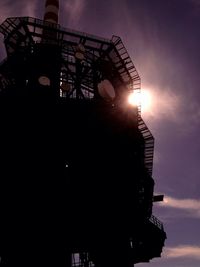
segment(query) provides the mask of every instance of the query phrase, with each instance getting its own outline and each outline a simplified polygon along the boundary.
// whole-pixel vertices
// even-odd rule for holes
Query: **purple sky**
[[[155,138],[154,170],[153,175],[156,182],[155,191],[166,195],[166,202],[162,204],[155,204],[154,213],[164,222],[168,237],[162,258],[154,260],[149,264],[139,264],[135,266],[148,267],[200,267],[200,158],[199,154],[200,150],[199,130],[200,126],[200,72],[200,0],[64,0],[60,0],[61,6],[60,22],[63,26],[109,38],[113,35],[120,35],[142,79],[142,87],[151,91],[153,100],[151,110],[144,113],[143,117]],[[0,23],[8,16],[30,16],[42,18],[45,1],[37,0],[0,0]],[[4,54],[3,46],[0,44],[0,57],[3,58]],[[0,42],[2,42],[2,36],[0,36]]]

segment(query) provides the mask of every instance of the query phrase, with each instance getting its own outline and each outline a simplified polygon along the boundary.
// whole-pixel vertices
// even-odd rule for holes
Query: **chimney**
[[[59,0],[46,0],[45,9],[44,19],[45,21],[53,23],[58,24],[59,5]]]

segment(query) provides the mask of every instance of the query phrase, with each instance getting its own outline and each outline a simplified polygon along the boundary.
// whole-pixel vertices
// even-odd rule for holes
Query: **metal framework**
[[[67,82],[70,86],[70,91],[62,96],[75,96],[77,93],[76,81],[77,75],[76,76],[77,61],[74,55],[77,44],[83,44],[86,49],[83,62],[81,64],[80,70],[82,78],[81,81],[79,95],[82,98],[92,98],[94,94],[94,88],[96,88],[96,84],[103,74],[104,73],[99,73],[99,65],[104,64],[103,69],[106,63],[109,68],[109,64],[118,75],[118,80],[130,90],[140,90],[140,78],[133,63],[130,58],[120,38],[116,36],[113,36],[112,40],[102,38],[68,29],[65,29],[56,24],[43,21],[38,19],[27,17],[20,17],[15,18],[8,18],[0,27],[0,32],[4,34],[6,48],[8,57],[17,51],[23,50],[26,47],[34,46],[37,43],[56,44],[61,48],[62,54],[62,67],[60,75],[60,82]],[[50,39],[51,33],[45,37],[43,33],[45,29],[52,32],[56,32],[57,38]],[[97,79],[94,79],[94,75],[98,76]]]
[[[127,200],[122,201],[123,205],[127,205],[127,213],[135,229],[132,231],[130,226],[128,241],[128,258],[131,263],[147,262],[154,257],[160,256],[166,235],[161,222],[152,215],[153,191],[154,182],[152,178],[154,139],[150,131],[141,117],[140,107],[128,111],[129,115],[122,109],[124,98],[132,91],[140,91],[141,81],[136,69],[120,37],[114,35],[111,40],[80,32],[69,29],[65,29],[56,24],[29,17],[15,17],[6,19],[0,27],[0,31],[3,35],[7,53],[7,58],[0,64],[0,96],[10,90],[15,92],[19,89],[27,93],[27,88],[36,87],[33,81],[32,73],[42,66],[46,69],[53,57],[57,65],[50,65],[52,78],[56,75],[58,79],[53,85],[56,99],[62,104],[65,114],[73,113],[77,119],[76,109],[79,109],[79,122],[93,113],[94,120],[99,122],[93,126],[86,120],[84,127],[89,129],[83,140],[89,143],[92,135],[101,136],[103,140],[100,145],[106,143],[109,135],[115,138],[111,146],[112,150],[117,152],[116,142],[119,142],[119,150],[121,154],[122,164],[131,170],[133,162],[135,168],[133,196],[128,196]],[[97,255],[91,256],[90,246],[84,241],[82,245],[75,245],[70,248],[72,253],[71,267],[92,267],[101,264]],[[114,100],[105,101],[102,106],[98,90],[98,84],[104,80],[109,80],[115,89],[116,96]],[[74,144],[75,151],[79,145],[87,150],[87,145],[83,145],[81,141],[77,141],[78,125],[75,129],[75,134],[69,135],[68,130],[73,126],[73,121],[69,122],[68,128],[63,128],[70,143]],[[90,192],[86,184],[83,196],[87,195],[85,203],[90,199]],[[83,155],[78,164],[82,166],[88,164]],[[120,163],[118,158],[113,151],[113,157],[112,164]],[[131,178],[128,173],[126,189],[130,189]],[[80,219],[74,210],[74,222]],[[90,163],[97,167],[95,160],[91,158]],[[40,63],[47,59],[45,67]],[[54,51],[48,60],[49,51]],[[91,219],[86,216],[86,223]],[[134,208],[132,210],[131,201],[133,201]],[[90,151],[94,152],[91,144]],[[89,239],[93,240],[90,232]],[[92,181],[88,177],[88,184]],[[104,129],[97,124],[102,124]],[[120,190],[119,184],[116,190]],[[106,208],[106,200],[103,207]],[[90,207],[87,215],[90,215]],[[113,186],[111,181],[109,186]],[[45,89],[45,93],[49,92]]]
[[[118,94],[122,93],[122,91],[133,90],[140,91],[141,81],[136,69],[128,53],[119,36],[113,36],[111,40],[98,37],[88,34],[60,27],[59,25],[28,17],[18,17],[16,18],[7,18],[5,22],[0,26],[0,32],[4,34],[6,48],[8,56],[8,59],[3,61],[1,64],[0,89],[7,87],[10,83],[14,84],[15,82],[13,78],[9,77],[6,80],[2,75],[5,71],[5,76],[8,75],[7,65],[10,57],[12,54],[31,46],[32,52],[33,52],[35,44],[40,43],[55,44],[61,47],[62,55],[62,66],[60,74],[60,85],[67,83],[69,91],[64,91],[60,87],[60,97],[68,97],[93,98],[99,81],[102,80],[103,76],[108,76],[109,74],[102,71],[106,66],[112,67],[111,74],[115,73],[115,78],[119,80],[114,82],[120,84]],[[139,106],[138,113],[139,128],[145,140],[145,163],[150,175],[152,174],[153,159],[154,141],[153,137],[140,115],[141,111]],[[78,44],[83,44],[86,49],[84,59],[81,64],[77,64],[77,61],[75,57],[75,49]],[[49,31],[56,32],[56,38],[50,39],[51,34],[45,37],[43,33],[46,28]],[[77,77],[81,77],[80,84],[77,84]],[[80,90],[76,90],[78,86]]]

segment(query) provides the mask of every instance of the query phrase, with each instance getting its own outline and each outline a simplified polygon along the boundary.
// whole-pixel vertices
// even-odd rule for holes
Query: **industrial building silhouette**
[[[47,0],[44,20],[27,17],[16,17],[8,18],[0,25],[0,31],[4,36],[7,58],[0,63],[0,112],[1,116],[0,187],[1,219],[0,242],[1,266],[72,266],[77,267],[132,266],[137,263],[150,261],[153,257],[160,257],[166,236],[162,223],[152,215],[153,202],[161,198],[153,195],[154,183],[152,174],[154,139],[141,116],[140,107],[127,105],[127,97],[131,92],[140,90],[140,77],[121,39],[117,36],[107,39],[61,27],[58,23],[59,2],[55,0]]]

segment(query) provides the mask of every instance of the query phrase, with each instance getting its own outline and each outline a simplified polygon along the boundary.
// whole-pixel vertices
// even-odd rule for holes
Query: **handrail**
[[[153,168],[153,164],[154,146],[154,138],[150,131],[141,117],[139,115],[138,120],[138,128],[141,133],[143,137],[145,142],[144,153],[144,160],[145,166],[147,169],[150,175],[152,175]]]
[[[160,230],[164,230],[163,223],[159,220],[158,219],[158,218],[153,215],[151,215],[150,219],[148,220],[160,229]]]

